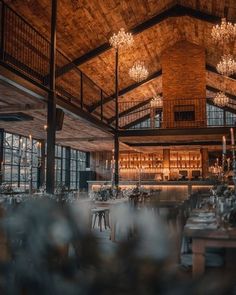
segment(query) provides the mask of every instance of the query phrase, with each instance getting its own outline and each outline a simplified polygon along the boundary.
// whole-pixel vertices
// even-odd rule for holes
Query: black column
[[[3,178],[4,168],[4,154],[3,150],[4,146],[4,129],[0,129],[0,186],[3,182]]]
[[[115,115],[116,119],[115,126],[114,145],[114,155],[115,165],[114,178],[114,182],[115,186],[118,186],[119,184],[119,140],[118,136],[119,122],[119,105],[118,100],[119,96],[118,92],[119,84],[118,86],[119,76],[118,78],[119,70],[119,54],[118,49],[116,49],[115,66],[115,92],[116,96],[115,99]]]
[[[90,168],[90,152],[86,152],[86,168]]]
[[[223,123],[225,127],[226,125],[226,111],[227,110],[223,109]]]
[[[67,189],[70,189],[70,165],[71,153],[71,149],[70,147],[66,147],[66,154],[65,169],[65,186],[69,188]]]
[[[55,72],[56,50],[56,40],[57,6],[57,0],[51,0],[51,36],[50,59],[50,75],[49,82],[50,90],[48,98],[47,127],[48,125],[47,132],[47,168],[46,185],[46,189],[47,193],[54,194],[55,176],[54,170],[55,168],[55,147],[56,125],[56,104],[55,81]]]
[[[38,167],[38,176],[39,174],[38,181],[38,185],[37,183],[38,188],[42,187],[44,185],[45,181],[45,141],[43,140],[39,140],[41,149],[41,158],[38,164],[39,164]]]

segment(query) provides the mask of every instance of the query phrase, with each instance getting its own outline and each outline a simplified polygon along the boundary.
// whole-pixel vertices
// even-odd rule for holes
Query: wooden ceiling
[[[122,27],[129,30],[178,4],[211,15],[219,17],[226,16],[230,20],[236,21],[236,0],[230,0],[137,0],[124,1],[112,0],[99,1],[93,0],[76,1],[60,0],[58,10],[57,47],[71,60],[78,58],[108,42],[111,35]],[[160,56],[165,49],[179,41],[185,40],[206,48],[206,63],[215,67],[222,54],[221,48],[212,42],[211,34],[212,23],[188,16],[180,17],[170,17],[163,20],[138,34],[134,35],[134,44],[131,48],[120,53],[119,82],[119,89],[123,89],[134,83],[128,75],[128,71],[135,61],[140,60],[144,61],[151,74],[161,69]],[[108,96],[114,94],[114,50],[110,49],[80,65],[79,68],[100,87],[105,91]],[[26,1],[16,0],[7,0],[8,4],[48,38],[50,33],[50,0],[30,0]],[[147,99],[153,96],[153,92],[161,92],[161,79],[157,78],[122,96],[119,101],[135,100],[139,101]],[[57,86],[63,88],[77,97],[80,92],[80,74],[74,69],[57,78]],[[215,79],[212,75],[207,73],[207,78],[210,84],[219,89],[226,87],[227,92],[235,94],[235,81],[230,82],[226,79],[219,77]],[[100,92],[86,80],[88,85],[84,86],[84,104],[89,107],[100,99]],[[109,102],[104,109],[104,116],[108,118],[114,116],[114,102]],[[236,45],[231,43],[231,50],[236,55]]]
[[[104,0],[100,1],[94,0],[84,0],[80,1],[74,0],[59,0],[57,33],[58,39],[58,46],[69,58],[73,59],[106,42],[113,33],[123,27],[128,30],[136,25],[145,21],[176,3],[176,0],[163,0],[159,1],[153,0],[125,0]],[[50,9],[51,0],[30,0],[26,1],[18,0],[7,0],[8,4],[48,38],[50,33]]]
[[[5,112],[6,107],[14,113],[19,111],[27,114],[33,117],[33,121],[11,122],[6,122],[0,121],[0,128],[2,128],[9,132],[16,133],[27,136],[30,134],[37,139],[46,139],[46,132],[43,127],[47,124],[47,112],[45,108],[45,104],[37,99],[20,91],[17,89],[7,84],[0,82],[0,113]],[[69,114],[66,114],[64,120],[62,131],[57,131],[56,138],[57,143],[86,151],[103,150],[113,150],[113,140],[110,134],[104,132],[97,128],[93,127],[85,122],[78,119]],[[120,147],[126,149],[128,148],[124,145]]]
[[[59,0],[57,33],[58,37],[58,47],[62,49],[66,55],[72,59],[80,56],[106,42],[113,33],[117,31],[122,27],[128,30],[145,21],[178,3],[186,7],[189,7],[202,12],[221,17],[226,15],[228,19],[234,21],[236,18],[236,4],[234,0],[148,0],[103,0],[99,1],[95,0],[85,0],[81,1],[73,0]],[[50,0],[29,0],[25,1],[19,0],[5,0],[10,6],[26,19],[45,36],[49,39],[50,17]]]
[[[81,0],[58,0],[59,5],[58,14],[57,39],[57,46],[70,60],[74,60],[108,42],[111,35],[122,27],[129,30],[178,4],[218,17],[227,16],[228,20],[236,21],[236,0],[123,0]],[[187,15],[179,17],[169,17],[134,36],[135,44],[129,49],[120,53],[119,80],[119,90],[125,89],[134,83],[129,77],[128,70],[136,60],[144,61],[151,75],[161,69],[160,56],[164,50],[179,41],[185,40],[198,45],[206,49],[206,64],[215,67],[222,54],[222,49],[214,44],[210,35],[213,24]],[[97,142],[87,139],[94,137],[98,138],[102,137],[107,138],[107,134],[95,128],[89,127],[66,114],[63,130],[57,137],[64,138],[63,144],[87,150],[111,150],[113,143],[107,139],[99,142],[99,149]],[[114,49],[109,49],[80,65],[79,69],[90,78],[109,95],[114,94]],[[48,39],[50,34],[50,0],[8,0],[4,1],[26,19]],[[162,92],[162,77],[159,76],[125,93],[120,97],[120,102],[127,102],[134,101],[138,102],[150,99],[153,95]],[[225,91],[230,94],[236,96],[236,80],[224,77],[206,70],[207,85]],[[57,78],[57,86],[63,88],[77,97],[80,92],[80,75],[76,68]],[[24,133],[29,128],[35,136],[41,138],[45,135],[42,127],[45,123],[45,111],[40,110],[31,112],[40,128],[30,124],[19,130]],[[88,78],[84,86],[84,103],[89,108],[100,100],[100,90],[90,83]],[[114,115],[114,101],[105,104],[104,111],[104,116],[111,119]],[[230,51],[236,55],[236,44],[230,44]],[[68,140],[74,136],[81,139],[76,142]],[[66,64],[65,60],[59,60],[58,65]],[[26,103],[25,98],[19,98]],[[13,92],[9,96],[14,97]],[[125,106],[121,111],[126,110]],[[16,103],[11,100],[11,104]]]

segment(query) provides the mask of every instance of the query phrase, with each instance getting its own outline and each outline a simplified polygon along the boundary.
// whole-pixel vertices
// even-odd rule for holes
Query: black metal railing
[[[142,101],[127,101],[119,103],[120,116],[119,119],[119,125],[121,129],[150,129],[161,128],[165,129],[170,128],[187,128],[210,127],[228,127],[236,125],[236,112],[234,113],[227,111],[226,110],[207,103],[205,98],[199,99],[169,100],[163,106],[163,108],[153,108],[150,104],[150,100]]]
[[[1,0],[0,1],[0,59],[1,63],[8,66],[24,77],[32,81],[45,88],[48,88],[50,59],[50,42],[43,36],[25,20]],[[57,49],[56,56],[56,86],[57,94],[64,99],[76,106],[88,112],[89,107],[96,102],[100,101],[109,95],[108,94],[76,67],[75,67],[63,75],[57,75],[60,69],[65,65],[72,61]],[[92,114],[101,120],[106,122],[106,113],[101,103],[101,108]]]

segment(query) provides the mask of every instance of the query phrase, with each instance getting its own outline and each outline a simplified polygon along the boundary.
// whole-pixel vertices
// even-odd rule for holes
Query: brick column
[[[205,58],[205,50],[201,47],[182,40],[166,50],[161,56],[162,70],[163,100],[163,128],[179,128],[191,125],[188,127],[200,127],[205,126],[206,112],[206,81]],[[186,111],[193,110],[195,113],[195,119],[192,121],[179,121],[175,120],[175,111]]]

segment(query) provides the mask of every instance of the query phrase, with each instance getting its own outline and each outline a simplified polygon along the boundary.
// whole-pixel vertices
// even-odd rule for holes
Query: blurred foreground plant
[[[178,275],[178,271],[169,266],[168,238],[166,238],[167,230],[161,222],[157,222],[153,216],[147,211],[137,213],[131,212],[126,208],[116,212],[118,218],[126,224],[130,222],[130,226],[135,226],[136,232],[132,239],[125,238],[118,243],[111,254],[101,252],[99,242],[89,229],[89,207],[81,203],[61,204],[53,200],[38,199],[30,200],[5,213],[5,218],[2,218],[1,247],[4,247],[4,234],[7,238],[9,253],[2,257],[0,263],[0,294],[11,294],[54,295],[61,294],[65,295],[84,294],[137,294],[230,294],[231,289],[225,289],[226,283],[219,280],[209,281],[205,278],[194,281]]]

